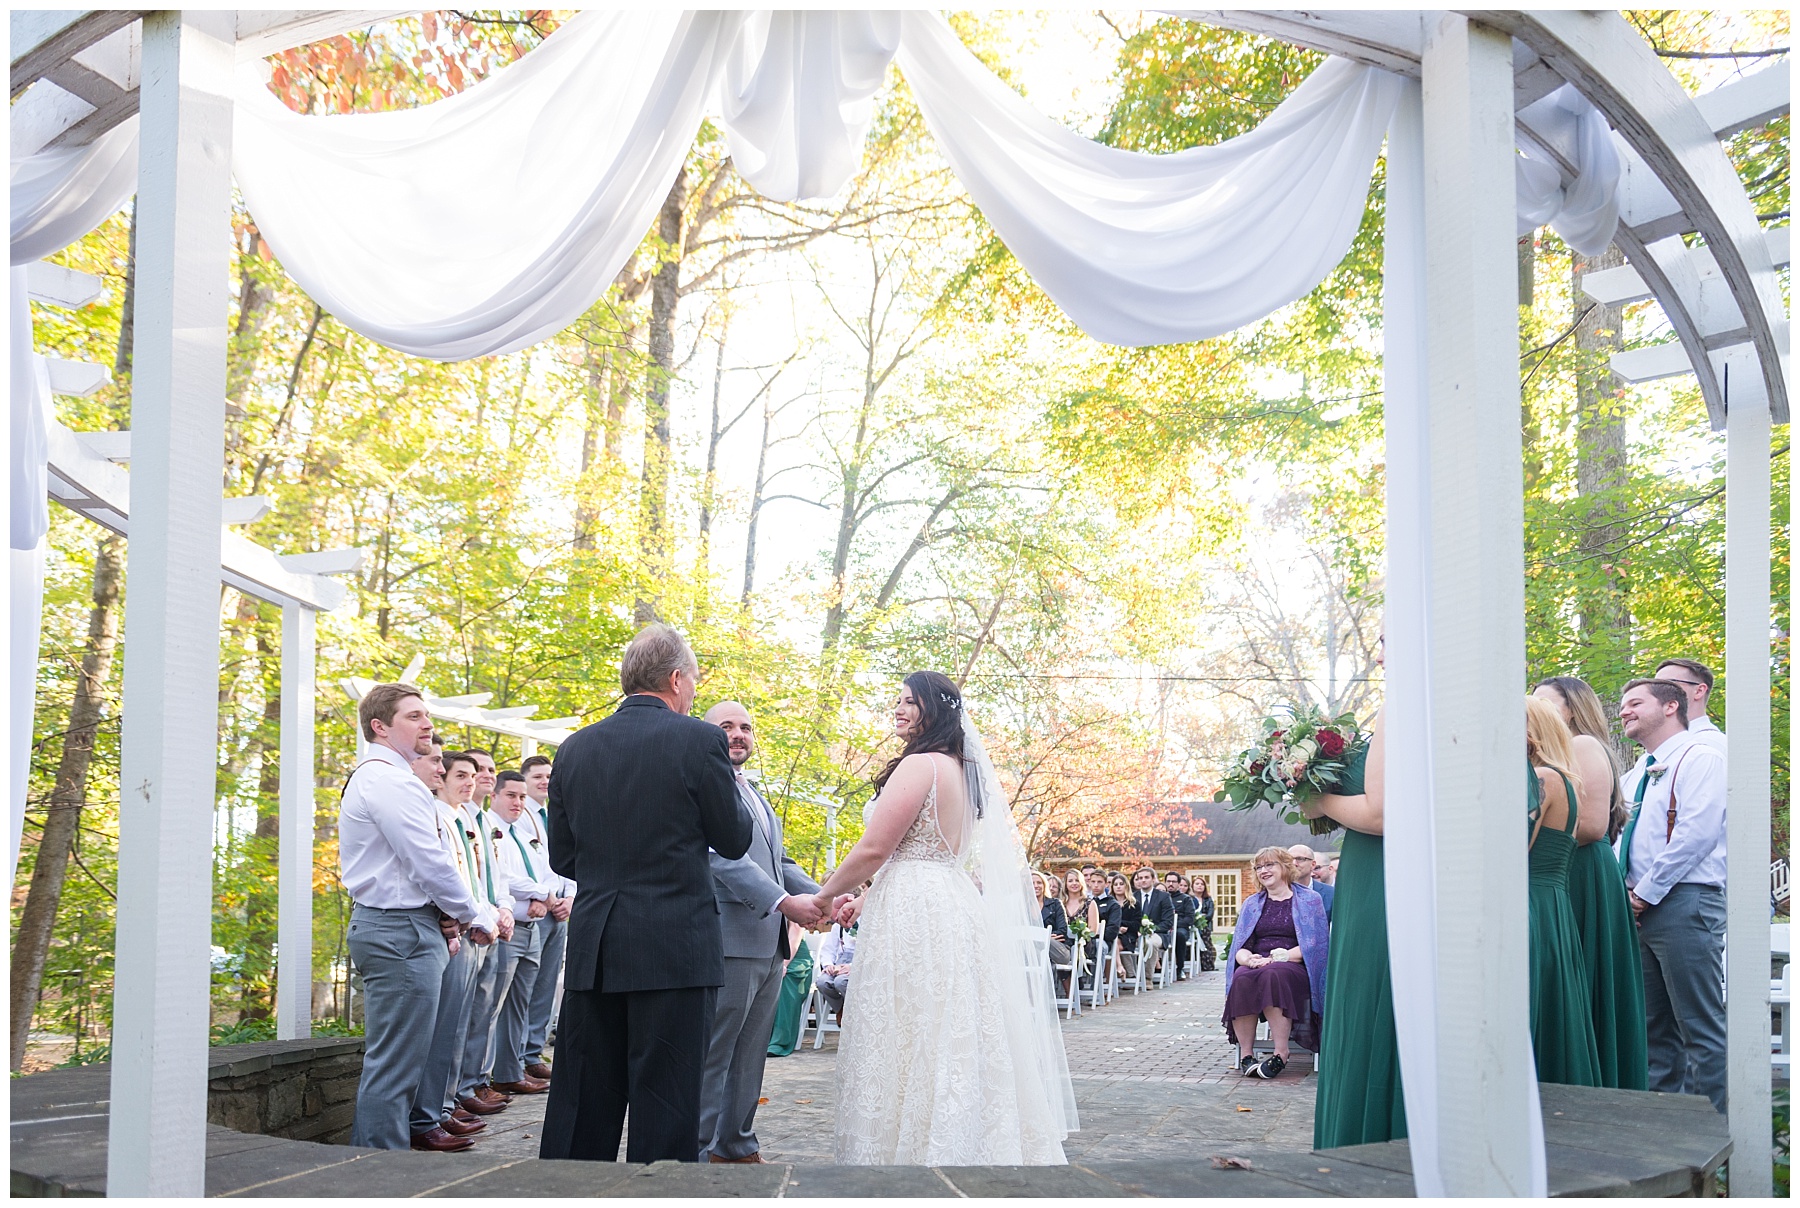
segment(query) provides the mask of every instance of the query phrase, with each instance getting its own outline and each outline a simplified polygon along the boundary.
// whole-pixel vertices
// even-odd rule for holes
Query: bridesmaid
[[[1322,1022],[1321,1064],[1316,1095],[1314,1149],[1324,1149],[1404,1138],[1407,1133],[1395,1021],[1387,933],[1383,833],[1384,726],[1378,713],[1369,745],[1349,762],[1336,794],[1323,795],[1304,807],[1309,817],[1328,816],[1345,827],[1336,884]]]
[[[1574,677],[1555,677],[1542,681],[1532,694],[1555,708],[1572,731],[1580,820],[1575,834],[1579,845],[1571,861],[1569,894],[1582,944],[1592,1008],[1602,1087],[1647,1090],[1647,1046],[1641,958],[1623,876],[1611,846],[1628,814],[1620,784],[1620,769],[1599,698],[1585,681]]]
[[[784,974],[778,995],[776,1015],[767,1052],[770,1057],[784,1057],[792,1054],[803,1030],[806,1000],[812,989],[814,964],[810,946],[803,942],[804,931],[796,924],[788,923],[791,956]]]
[[[1570,864],[1576,848],[1577,796],[1568,771],[1575,765],[1571,736],[1556,709],[1536,697],[1526,697],[1526,718],[1530,839],[1528,857],[1528,905],[1531,1030],[1539,1082],[1599,1086],[1600,1066],[1581,940],[1568,892]]]

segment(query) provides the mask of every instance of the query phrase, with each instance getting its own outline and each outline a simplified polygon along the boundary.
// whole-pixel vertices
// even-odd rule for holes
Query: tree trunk
[[[664,246],[659,251],[662,259],[652,282],[648,347],[651,363],[647,370],[645,393],[645,438],[641,504],[642,526],[641,548],[647,570],[654,578],[666,573],[668,552],[667,511],[672,467],[669,398],[674,372],[674,329],[678,310],[682,249],[682,221],[687,195],[686,169],[679,171],[659,214],[657,233]],[[634,610],[639,625],[655,618],[655,600],[640,597]]]
[[[586,349],[587,387],[587,413],[580,453],[580,473],[574,517],[573,547],[577,550],[591,552],[595,547],[594,533],[598,522],[598,511],[593,498],[595,486],[592,475],[602,438],[610,444],[610,432],[606,432],[606,403],[613,351],[610,346],[598,351],[590,342]]]
[[[752,493],[749,506],[744,571],[739,607],[747,611],[750,607],[756,567],[758,528],[767,478],[767,461],[773,417],[771,401],[765,397],[762,431]]]
[[[710,594],[710,542],[716,487],[717,454],[722,438],[720,404],[728,325],[721,331],[717,344],[712,390],[709,432],[704,473],[702,482],[699,517],[698,552],[696,562],[702,616],[707,613]]]
[[[1580,630],[1585,648],[1582,673],[1593,682],[1611,682],[1631,669],[1631,622],[1629,585],[1621,569],[1611,563],[1612,552],[1627,536],[1617,502],[1609,497],[1623,482],[1628,469],[1622,383],[1611,370],[1609,358],[1623,347],[1621,306],[1595,304],[1576,328],[1576,480],[1579,495],[1589,503],[1579,546],[1584,566],[1597,566],[1600,574],[1582,576],[1589,583],[1577,600]],[[1614,245],[1594,259],[1571,253],[1576,287],[1587,273],[1625,264],[1623,254]],[[1592,301],[1576,290],[1577,312]]]
[[[119,603],[124,574],[124,539],[110,533],[101,540],[96,553],[88,636],[62,747],[61,757],[13,950],[11,990],[11,1069],[20,1070],[72,851],[78,833],[96,732],[103,718],[105,689],[117,649]]]
[[[11,1069],[21,1069],[70,860],[78,835],[95,737],[104,712],[105,691],[117,650],[120,599],[124,578],[125,540],[110,532],[100,539],[95,554],[88,633],[52,792],[14,945],[10,987]],[[121,393],[128,392],[132,367],[135,297],[136,206],[134,200],[120,331],[115,353],[115,382]],[[128,414],[126,406],[115,405],[115,418]]]

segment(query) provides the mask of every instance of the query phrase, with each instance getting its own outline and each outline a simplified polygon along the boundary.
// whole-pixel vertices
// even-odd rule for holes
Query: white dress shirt
[[[550,839],[547,821],[547,807],[542,803],[530,799],[519,817],[522,824],[528,822],[539,842],[539,847],[531,850],[544,852],[541,862],[534,857],[534,863],[541,863],[542,867],[538,869],[541,879],[554,890],[557,897],[573,899],[577,888],[573,881],[556,873],[550,866]]]
[[[778,887],[783,886],[778,847],[775,837],[775,822],[772,810],[760,793],[751,783],[747,775],[741,769],[736,772],[736,784],[739,796],[776,858],[772,870],[772,877]],[[773,913],[792,895],[782,888],[780,894],[769,907],[767,913]]]
[[[1670,769],[1653,778],[1646,787],[1633,836],[1625,881],[1643,901],[1655,905],[1678,883],[1695,883],[1723,887],[1726,876],[1726,765],[1722,753],[1704,738],[1684,731],[1667,740],[1654,751],[1655,767]],[[1642,757],[1620,780],[1627,802],[1633,799],[1647,763]],[[1671,790],[1676,794],[1677,817],[1673,835],[1666,835],[1668,806]]]
[[[432,903],[454,919],[492,933],[497,921],[491,905],[477,900],[446,846],[435,797],[411,771],[409,761],[383,743],[369,745],[365,762],[354,772],[341,800],[339,819],[340,878],[356,904],[381,909],[417,909]]]
[[[515,902],[513,909],[516,921],[522,923],[534,921],[527,917],[527,903],[532,900],[544,900],[554,895],[550,887],[542,878],[549,872],[542,844],[532,845],[536,836],[525,819],[529,806],[511,826],[494,810],[483,810],[483,818],[495,853],[497,881],[504,874],[508,890]]]
[[[498,910],[503,909],[511,911],[514,907],[514,901],[508,890],[504,875],[496,871],[494,850],[489,828],[484,823],[481,810],[471,801],[457,804],[457,813],[476,855],[480,891],[478,895],[487,901]]]
[[[1722,757],[1727,754],[1726,735],[1704,714],[1703,714],[1690,720],[1688,727],[1689,734],[1694,736],[1696,740],[1705,743],[1717,750]]]

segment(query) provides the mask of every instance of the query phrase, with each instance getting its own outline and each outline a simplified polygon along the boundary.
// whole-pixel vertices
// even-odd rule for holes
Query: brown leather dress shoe
[[[440,1126],[444,1131],[454,1137],[466,1137],[478,1133],[487,1127],[486,1122],[478,1119],[471,1122],[463,1121],[452,1114],[441,1121]]]
[[[479,1115],[459,1106],[452,1113],[453,1117],[465,1123],[475,1123],[482,1122]]]
[[[553,1074],[550,1066],[542,1062],[534,1062],[524,1066],[524,1074],[531,1078],[548,1082]]]
[[[767,1164],[758,1152],[744,1157],[736,1158],[728,1158],[713,1154],[709,1155],[709,1162],[713,1164]]]
[[[503,1105],[511,1103],[511,1095],[503,1094],[487,1083],[476,1088],[474,1094],[484,1102],[497,1102]]]
[[[494,1089],[505,1093],[523,1095],[532,1095],[546,1093],[549,1087],[549,1082],[527,1076],[518,1081],[494,1084]]]
[[[496,1099],[492,1101],[482,1099],[477,1095],[459,1097],[457,1101],[462,1109],[476,1116],[489,1115],[506,1110],[507,1105],[505,1101]]]
[[[411,1141],[411,1149],[418,1151],[435,1152],[460,1152],[473,1147],[473,1141],[466,1137],[453,1136],[441,1127],[434,1127],[426,1132],[413,1134]]]

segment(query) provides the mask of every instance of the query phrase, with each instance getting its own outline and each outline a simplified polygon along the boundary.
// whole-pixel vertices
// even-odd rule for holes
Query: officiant
[[[736,701],[723,701],[708,710],[703,720],[720,728],[726,736],[739,799],[756,824],[747,853],[734,860],[713,851],[710,858],[724,950],[724,984],[719,991],[703,1081],[699,1137],[700,1152],[712,1163],[762,1164],[754,1123],[785,965],[791,954],[789,920],[810,927],[821,918],[812,897],[820,888],[785,852],[780,819],[744,770],[755,750],[754,724],[746,708]]]

